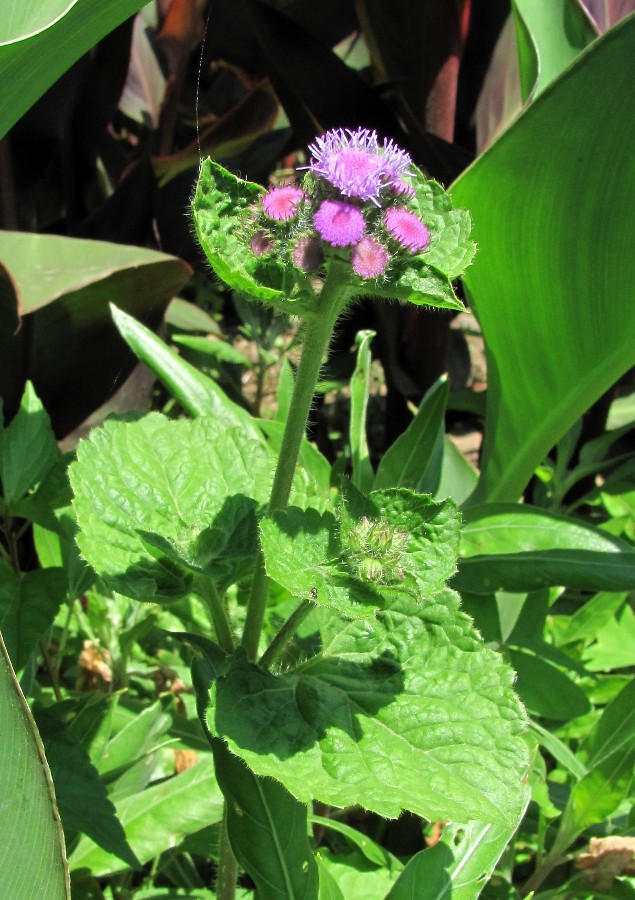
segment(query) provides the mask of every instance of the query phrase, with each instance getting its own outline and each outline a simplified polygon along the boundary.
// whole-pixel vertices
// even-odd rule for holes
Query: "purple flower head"
[[[369,236],[364,236],[353,250],[351,256],[352,267],[356,274],[366,279],[375,278],[383,274],[388,264],[389,258],[389,254],[385,247],[373,238]]]
[[[413,214],[403,209],[397,208],[389,208],[384,215],[384,223],[389,233],[404,247],[414,252],[425,250],[430,242],[430,232],[423,222]]]
[[[314,217],[314,224],[317,232],[323,240],[335,247],[346,247],[357,243],[364,233],[365,223],[364,217],[360,209],[343,201],[325,200],[321,204]]]
[[[324,258],[320,244],[317,238],[311,235],[303,235],[296,242],[291,253],[291,257],[295,266],[305,272],[312,272],[319,268],[324,260]]]
[[[324,179],[345,196],[371,201],[379,205],[378,197],[381,190],[402,182],[401,177],[408,174],[412,161],[409,154],[397,147],[393,141],[385,139],[380,147],[376,132],[360,128],[355,131],[335,129],[316,139],[309,149],[312,155],[309,167],[310,171]]]
[[[292,218],[296,215],[298,206],[305,195],[301,189],[292,185],[272,189],[263,197],[263,208],[265,213],[272,219],[278,221],[286,221]]]
[[[273,249],[273,242],[270,236],[263,230],[259,230],[251,237],[250,246],[253,253],[257,257],[270,253]]]

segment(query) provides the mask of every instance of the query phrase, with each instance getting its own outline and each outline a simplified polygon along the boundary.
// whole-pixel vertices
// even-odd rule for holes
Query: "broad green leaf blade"
[[[0,27],[0,45],[7,44],[26,39],[51,26],[68,12],[78,0],[47,0],[43,3],[39,0],[24,0],[20,3],[13,0],[7,0],[4,17]]]
[[[232,755],[222,741],[211,737],[214,754],[216,775],[227,802],[229,839],[238,861],[255,883],[259,898],[263,900],[280,900],[285,897],[294,900],[318,900],[318,875],[316,863],[308,839],[307,806],[299,802],[277,781],[257,777],[239,757]]]
[[[473,900],[479,896],[514,832],[513,828],[476,822],[465,825],[453,824],[445,827],[442,839],[431,848],[419,852],[409,861],[401,875],[387,896],[385,900]],[[530,798],[527,791],[526,804]]]
[[[482,473],[473,502],[516,500],[548,451],[597,398],[603,394],[635,361],[635,307],[623,285],[635,284],[635,265],[630,226],[635,200],[635,181],[632,177],[630,148],[635,142],[635,117],[629,114],[630,67],[635,50],[635,17],[629,17],[595,42],[455,183],[451,192],[456,204],[471,209],[479,253],[463,279],[482,327],[488,353],[487,427],[483,452]]]
[[[31,1],[28,5],[20,0],[4,0],[3,5],[3,17],[0,26],[0,40],[18,37],[18,30],[33,32],[42,28],[47,18],[51,24],[31,37],[0,46],[0,80],[4,87],[0,95],[0,139],[4,136],[13,125],[66,70],[105,36],[146,4],[144,0],[69,0],[64,4],[62,0]],[[10,28],[11,18],[6,21],[7,7],[16,9],[14,23],[23,22],[22,28]],[[68,12],[60,18],[59,13],[63,6],[67,6]]]
[[[78,543],[83,556],[112,588],[136,599],[168,602],[184,595],[190,590],[193,576],[200,575],[213,578],[221,592],[252,569],[257,553],[256,508],[268,498],[271,478],[271,462],[265,447],[245,438],[238,429],[227,429],[211,418],[172,421],[154,412],[135,422],[109,421],[80,444],[70,475],[75,495],[75,509],[80,529]]]
[[[516,26],[521,86],[523,100],[534,99],[576,58],[580,51],[595,39],[598,33],[586,10],[578,0],[512,0],[512,10]]]
[[[578,755],[586,766],[590,768],[599,764],[609,756],[616,753],[629,754],[635,744],[635,680],[631,680],[618,695],[604,710],[600,718],[579,748]]]
[[[139,359],[149,367],[164,385],[192,416],[212,416],[229,427],[240,426],[246,436],[260,440],[260,434],[246,411],[228,398],[217,384],[175,353],[157,335],[134,318],[111,304],[112,317],[121,335]]]
[[[612,592],[600,592],[583,604],[569,619],[564,630],[558,637],[558,647],[577,641],[595,638],[599,633],[610,621],[623,605],[628,596],[627,592],[618,593]]]
[[[164,743],[163,737],[172,725],[173,717],[169,711],[175,700],[172,696],[163,697],[143,710],[128,723],[107,743],[99,760],[96,765],[101,777],[109,776],[108,780],[120,773],[148,754],[159,745]]]
[[[449,436],[445,435],[444,440],[440,482],[433,496],[437,500],[451,497],[459,506],[468,498],[475,488],[478,480],[478,472],[464,456]]]
[[[521,593],[551,586],[564,586],[586,590],[602,590],[613,591],[628,590],[635,580],[635,554],[625,543],[590,525],[543,510],[511,504],[494,504],[469,509],[465,515],[459,554],[459,571],[452,584],[458,589],[474,593],[488,593],[499,590]]]
[[[17,682],[0,634],[0,731],[3,745],[0,757],[0,809],[2,813],[3,837],[0,847],[0,896],[7,898],[45,897],[51,900],[70,900],[70,889],[63,834],[56,805],[52,782],[41,742],[27,704]]]
[[[8,426],[1,431],[2,439],[0,446],[0,481],[2,496],[6,505],[5,514],[11,516],[11,506],[29,490],[37,485],[46,475],[59,458],[59,453],[48,415],[36,394],[31,383],[27,381],[19,411]]]
[[[370,370],[372,359],[370,345],[376,333],[372,331],[360,331],[355,338],[358,348],[355,369],[351,378],[350,387],[351,409],[349,431],[353,484],[362,491],[367,491],[372,488],[373,478],[373,470],[370,462],[366,431],[367,423],[367,413],[370,383]]]
[[[625,604],[617,616],[613,617],[596,635],[597,640],[583,651],[583,658],[586,668],[592,671],[610,671],[621,668],[628,668],[635,665],[635,614],[629,605]]]
[[[21,670],[26,663],[39,638],[49,628],[66,597],[66,576],[62,568],[38,569],[17,575],[4,559],[0,557],[0,628],[5,636],[7,649],[16,670]]]
[[[165,851],[178,845],[185,837],[221,820],[223,799],[215,780],[212,759],[207,756],[190,769],[139,793],[116,802],[117,816],[124,827],[127,839],[139,861],[144,864]],[[87,837],[82,837],[70,857],[71,870],[88,867],[97,878],[121,871],[125,868],[120,859],[106,852]]]
[[[560,721],[568,721],[589,712],[590,704],[586,694],[569,676],[548,660],[543,658],[529,648],[519,647],[510,647],[508,652],[511,664],[517,673],[516,689],[529,712],[539,717]]]
[[[183,261],[156,251],[112,243],[56,236],[2,231],[0,235],[0,256],[15,283],[20,303],[21,328],[0,331],[0,394],[5,400],[5,415],[12,415],[17,408],[27,378],[32,381],[58,436],[64,436],[107,400],[132,369],[134,362],[112,324],[108,304],[114,297],[123,309],[136,314],[154,328],[160,324],[165,306],[187,279],[191,270]]]
[[[249,368],[252,364],[248,358],[228,341],[205,337],[200,337],[183,334],[174,334],[172,339],[176,344],[210,358],[212,362],[223,363]]]
[[[623,747],[615,753],[603,758],[592,770],[573,786],[561,822],[559,833],[556,842],[566,837],[568,843],[588,827],[602,822],[614,813],[629,794],[633,780],[635,761],[635,746],[631,745],[625,753]]]
[[[386,868],[377,866],[370,862],[360,851],[356,850],[345,853],[334,853],[327,847],[322,847],[319,852],[320,866],[320,879],[324,872],[331,876],[340,893],[334,895],[349,898],[364,898],[364,900],[384,900],[396,878],[397,873]],[[330,881],[327,888],[332,889]],[[333,896],[326,893],[327,897]]]
[[[237,654],[212,687],[207,723],[212,734],[224,738],[232,752],[242,757],[256,774],[276,778],[303,803],[313,798],[335,806],[359,804],[384,816],[397,816],[403,807],[431,820],[474,818],[515,828],[524,807],[525,790],[521,782],[527,762],[526,744],[521,736],[525,715],[512,689],[513,674],[496,654],[483,648],[468,618],[458,611],[458,596],[447,590],[420,604],[407,597],[395,597],[390,610],[379,610],[374,619],[343,622],[339,616],[323,613],[324,652],[287,675],[274,676]]]
[[[44,743],[56,791],[61,818],[66,830],[72,832],[81,832],[91,837],[100,847],[120,858],[127,865],[137,869],[138,861],[128,843],[122,826],[115,814],[115,809],[97,772],[86,752],[72,733],[52,711],[40,710],[36,716]]]
[[[202,163],[196,190],[192,203],[193,219],[198,239],[212,267],[218,276],[232,288],[260,300],[281,301],[285,298],[281,288],[282,276],[274,266],[265,263],[249,251],[248,243],[244,237],[244,222],[249,213],[249,207],[261,200],[265,192],[261,186],[237,178],[210,158]],[[277,275],[278,287],[268,286],[265,282],[269,274]]]
[[[317,824],[344,836],[354,847],[358,849],[367,860],[375,865],[389,869],[401,870],[402,865],[398,859],[383,847],[365,834],[345,823],[338,820],[317,815],[310,815],[311,823]]]
[[[421,493],[435,493],[439,485],[441,470],[445,424],[445,412],[449,390],[449,383],[446,376],[442,376],[428,391],[422,401],[415,416],[404,433],[400,435],[383,456],[380,462],[375,479],[374,488],[406,487]]]

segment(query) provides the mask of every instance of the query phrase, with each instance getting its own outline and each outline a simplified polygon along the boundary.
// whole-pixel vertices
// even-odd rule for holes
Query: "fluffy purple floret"
[[[384,223],[389,233],[404,247],[414,252],[422,251],[427,248],[430,242],[430,233],[425,224],[413,214],[400,208],[389,208],[384,215]]]
[[[369,236],[364,236],[353,250],[351,256],[351,261],[352,267],[356,274],[365,279],[375,278],[383,274],[389,262],[389,254],[385,247],[373,238]]]
[[[356,207],[342,201],[327,200],[322,202],[314,217],[314,224],[317,232],[324,241],[336,247],[344,247],[356,244],[364,234],[365,222],[362,212]]]
[[[403,184],[402,177],[409,174],[412,161],[408,153],[397,147],[392,140],[385,139],[380,146],[376,132],[361,128],[354,131],[341,129],[332,130],[317,139],[309,147],[311,154],[309,169],[337,189],[343,196],[373,201],[377,206],[380,190]]]
[[[262,202],[264,211],[271,219],[278,221],[286,221],[292,218],[296,215],[298,206],[304,196],[304,192],[299,188],[292,185],[271,189],[264,197]]]

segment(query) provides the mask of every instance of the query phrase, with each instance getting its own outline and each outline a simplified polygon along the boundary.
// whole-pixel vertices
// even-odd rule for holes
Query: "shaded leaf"
[[[51,900],[70,900],[64,841],[51,778],[41,741],[29,709],[14,674],[0,635],[0,730],[2,737],[3,750],[0,756],[0,808],[3,814],[3,839],[0,845],[0,894],[5,897],[45,897]]]
[[[518,820],[525,796],[521,781],[526,761],[526,745],[520,736],[525,716],[511,688],[513,674],[496,655],[482,647],[467,617],[458,611],[458,597],[447,590],[422,603],[395,596],[390,610],[379,610],[374,619],[343,623],[340,617],[322,611],[323,653],[289,673],[277,677],[249,662],[239,653],[225,662],[229,667],[212,686],[206,721],[211,733],[224,738],[232,752],[242,757],[256,774],[276,778],[303,803],[315,798],[335,806],[359,804],[384,816],[397,816],[403,807],[431,819],[472,817],[513,826]]]

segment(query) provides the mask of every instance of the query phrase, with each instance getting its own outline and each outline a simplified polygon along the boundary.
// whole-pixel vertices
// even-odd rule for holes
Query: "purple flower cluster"
[[[422,253],[430,245],[431,235],[425,223],[406,207],[415,192],[409,180],[414,176],[411,157],[388,139],[380,143],[376,133],[365,129],[353,131],[336,129],[316,139],[309,149],[311,156],[302,188],[291,185],[271,189],[263,198],[257,224],[250,241],[252,251],[257,257],[278,253],[282,240],[288,248],[291,264],[304,272],[316,272],[330,255],[342,256],[341,250],[347,250],[353,272],[360,278],[367,280],[383,277],[395,255]]]

